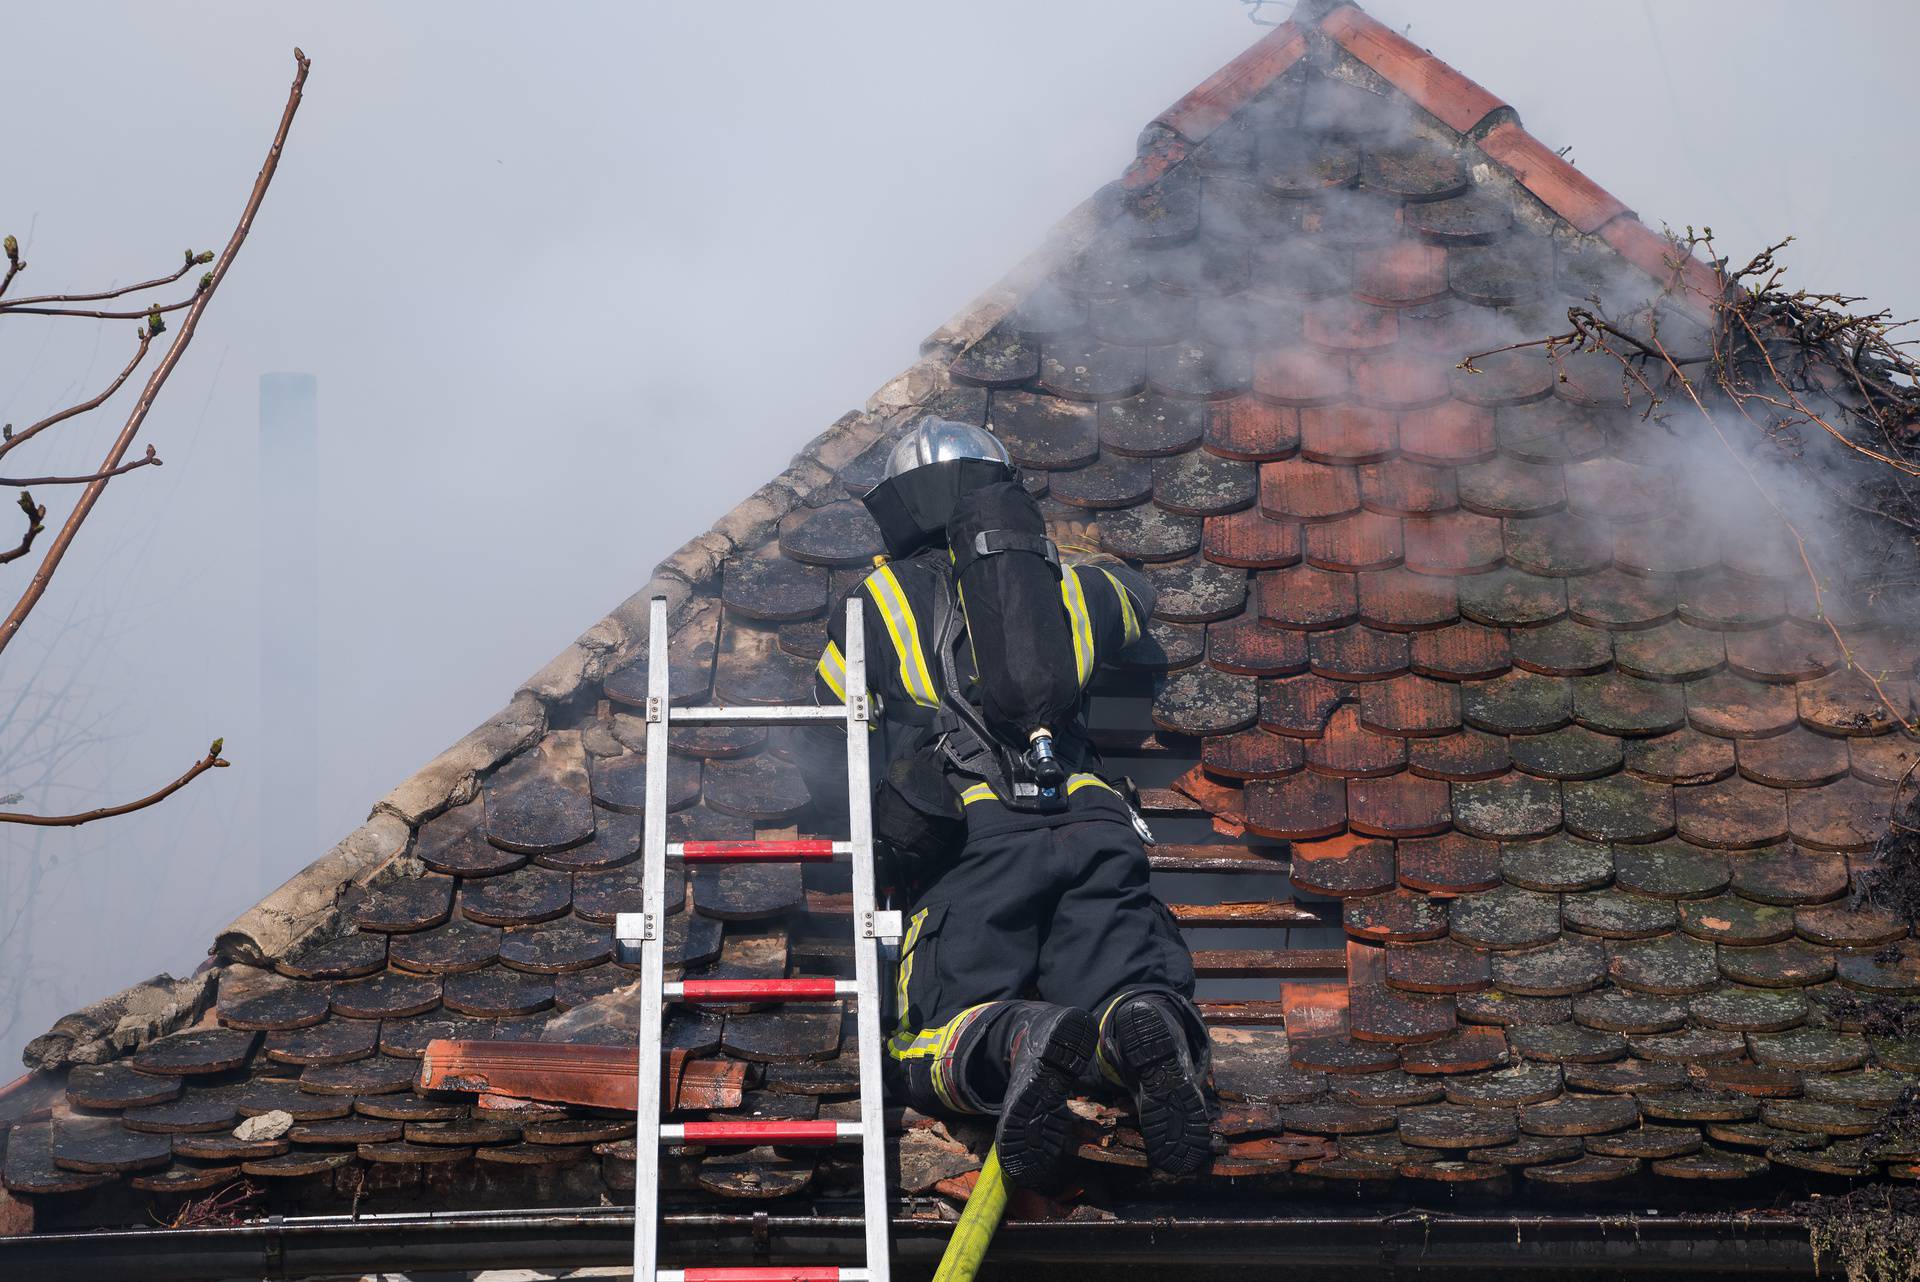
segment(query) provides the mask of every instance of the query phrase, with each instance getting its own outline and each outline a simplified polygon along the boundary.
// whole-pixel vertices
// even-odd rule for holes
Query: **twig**
[[[35,505],[29,492],[22,491],[17,504],[27,517],[27,529],[20,543],[14,548],[0,553],[0,564],[9,563],[27,554],[30,550],[35,539],[44,529],[43,522],[46,512],[45,505]]]
[[[144,389],[98,471],[108,473],[120,464],[162,387],[194,335],[199,320],[243,244],[274,175],[293,119],[299,107],[311,62],[298,48],[294,50],[297,70],[274,137],[239,220],[216,265],[197,294],[170,347],[148,379]],[[21,598],[0,624],[0,652],[4,652],[44,593],[73,539],[110,481],[108,476],[88,483]]]
[[[5,291],[11,284],[16,275],[27,266],[19,257],[18,239],[9,233],[0,244],[8,261],[8,269],[3,279],[0,279],[0,295],[4,295]]]
[[[197,251],[187,250],[183,265],[172,274],[103,292],[76,294],[54,294],[25,297],[6,302],[0,302],[0,312],[11,312],[30,305],[54,303],[101,301],[113,299],[178,281],[196,266],[210,263],[213,258],[211,251]]]
[[[116,392],[143,360],[157,331],[144,327],[140,332],[136,353],[127,365],[103,391],[89,400],[69,407],[38,421],[19,433],[8,432],[0,441],[0,457],[44,430],[79,414],[88,412],[102,404]]]
[[[0,314],[74,317],[100,319],[144,319],[194,306],[211,288],[211,281],[204,279],[193,296],[169,304],[154,304],[144,309],[135,311],[120,311],[8,305],[0,303]]]
[[[41,827],[74,827],[102,819],[128,814],[154,805],[164,800],[210,769],[227,767],[230,763],[220,756],[224,740],[216,739],[209,748],[207,754],[176,779],[148,796],[130,802],[69,815],[45,816],[16,812],[0,812],[0,822]]]
[[[154,445],[148,444],[144,457],[129,463],[125,463],[106,471],[77,476],[50,476],[30,478],[0,478],[0,487],[78,484],[87,483],[123,474],[142,467],[163,465],[163,461],[157,456]]]

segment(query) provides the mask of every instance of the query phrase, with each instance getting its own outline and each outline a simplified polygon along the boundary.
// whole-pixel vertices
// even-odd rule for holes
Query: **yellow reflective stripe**
[[[1078,683],[1084,685],[1091,674],[1093,647],[1091,622],[1076,567],[1067,567],[1061,578],[1061,592],[1072,632]]]
[[[817,667],[817,674],[841,701],[846,701],[845,679],[846,675],[845,662],[837,643],[829,640]]]
[[[1111,584],[1120,604],[1123,622],[1123,645],[1131,645],[1138,641],[1141,634],[1140,623],[1135,612],[1131,597],[1116,576],[1103,567],[1099,568]]]
[[[1096,775],[1089,773],[1076,773],[1069,777],[1065,789],[1069,796],[1083,788],[1098,787],[1114,792],[1112,786]],[[987,783],[977,783],[962,790],[959,795],[963,806],[986,800],[1000,800]]]
[[[953,1042],[975,1016],[994,1003],[982,1003],[965,1009],[942,1026],[913,1034],[899,1033],[889,1040],[888,1049],[890,1055],[899,1060],[929,1058],[935,1061],[929,1076],[932,1085],[940,1100],[949,1108],[957,1112],[970,1113],[975,1111],[954,1098],[952,1090],[953,1066],[946,1056]]]
[[[898,1036],[906,1034],[908,1027],[908,988],[913,966],[913,951],[929,909],[924,908],[913,914],[901,948],[901,962],[897,972],[896,1003],[899,1014]]]
[[[899,659],[902,684],[916,704],[927,707],[938,707],[939,701],[920,643],[916,619],[903,588],[890,566],[881,566],[869,576],[864,585],[880,609]]]

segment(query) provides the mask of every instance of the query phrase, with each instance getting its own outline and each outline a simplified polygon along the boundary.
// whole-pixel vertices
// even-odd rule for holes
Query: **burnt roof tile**
[[[1300,443],[1299,410],[1273,405],[1248,395],[1206,403],[1203,409],[1205,445],[1210,451],[1224,457],[1253,462],[1268,462],[1288,457],[1297,452]]]
[[[1422,574],[1441,575],[1476,575],[1499,565],[1504,555],[1501,525],[1496,518],[1469,511],[1450,511],[1432,515],[1405,518],[1402,529],[1404,556],[1407,568]]]
[[[1101,446],[1116,453],[1146,457],[1180,454],[1200,444],[1204,409],[1193,402],[1173,400],[1159,394],[1149,393],[1142,396],[1100,404],[1096,415]]]
[[[1458,783],[1491,779],[1505,773],[1510,765],[1507,739],[1475,730],[1463,730],[1452,734],[1430,738],[1417,738],[1409,740],[1409,765],[1415,775]]]
[[[1493,415],[1487,408],[1462,399],[1452,399],[1406,413],[1399,419],[1400,446],[1404,456],[1415,461],[1440,466],[1468,464],[1492,457],[1496,449]]]
[[[1201,549],[1203,528],[1200,519],[1172,514],[1151,502],[1109,511],[1098,517],[1099,544],[1103,550],[1131,559],[1152,562],[1185,559]]]
[[[1301,457],[1317,463],[1335,465],[1356,465],[1380,462],[1392,456],[1396,448],[1396,423],[1393,415],[1381,410],[1341,403],[1300,410]]]
[[[1702,734],[1688,727],[1664,735],[1626,740],[1626,768],[1638,776],[1676,785],[1693,785],[1713,782],[1733,774],[1735,767],[1735,751],[1732,742]]]
[[[1389,631],[1411,631],[1417,634],[1415,639],[1433,629],[1443,629],[1458,618],[1457,591],[1452,577],[1421,574],[1398,566],[1361,575],[1358,580],[1358,608],[1361,621],[1371,627]]]
[[[1107,453],[1088,465],[1073,470],[1049,473],[1049,494],[1052,499],[1075,508],[1102,510],[1132,507],[1149,498],[1153,491],[1153,473],[1149,460]]]
[[[1305,771],[1277,781],[1252,781],[1245,786],[1247,829],[1261,836],[1300,841],[1330,836],[1346,829],[1346,782]]]
[[[1445,939],[1395,946],[1387,950],[1386,985],[1405,991],[1457,993],[1485,989],[1489,983],[1488,954]],[[1350,904],[1359,904],[1367,901],[1354,899]]]
[[[1606,525],[1561,511],[1535,517],[1507,517],[1503,522],[1505,554],[1508,562],[1517,568],[1537,575],[1571,578],[1604,569],[1612,560],[1613,534]]]

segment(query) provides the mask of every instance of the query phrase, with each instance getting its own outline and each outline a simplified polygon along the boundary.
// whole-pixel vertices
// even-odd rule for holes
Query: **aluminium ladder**
[[[837,705],[673,707],[669,687],[669,645],[666,602],[655,597],[650,612],[642,912],[617,914],[615,934],[624,949],[640,949],[642,992],[661,998],[642,1002],[637,1047],[636,1162],[633,1278],[641,1282],[889,1282],[889,1239],[881,1085],[880,942],[899,939],[900,912],[876,910],[869,785],[869,709],[860,600],[846,602],[846,703]],[[802,1266],[709,1267],[667,1271],[658,1269],[660,1145],[665,1144],[829,1144],[860,1142],[866,1257],[864,1267]],[[860,1122],[743,1120],[661,1124],[662,1002],[830,1001],[847,997],[856,999]],[[678,854],[687,864],[851,858],[855,978],[719,979],[664,982],[666,858]],[[673,725],[764,725],[845,724],[850,831],[846,840],[667,841],[668,733]]]

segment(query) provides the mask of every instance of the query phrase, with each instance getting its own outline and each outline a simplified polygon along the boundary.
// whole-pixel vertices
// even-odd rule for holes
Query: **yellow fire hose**
[[[973,1279],[1004,1216],[1009,1193],[995,1150],[991,1147],[934,1277],[934,1282],[969,1282]]]

